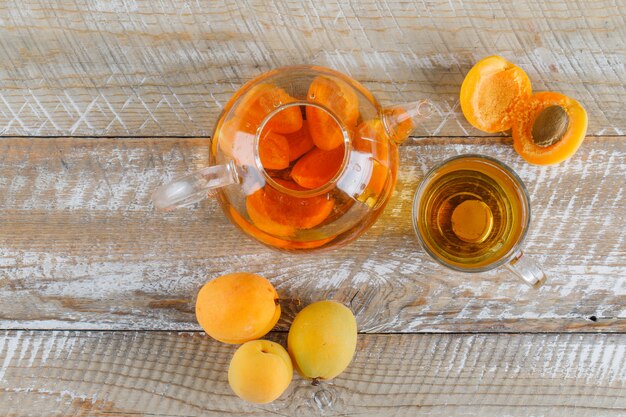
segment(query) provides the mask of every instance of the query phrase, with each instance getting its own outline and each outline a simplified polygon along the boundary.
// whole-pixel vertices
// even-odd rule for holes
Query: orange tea
[[[414,205],[414,225],[424,247],[434,258],[445,265],[462,271],[475,272],[490,269],[509,260],[523,239],[530,217],[528,200],[521,181],[516,175],[502,164],[490,158],[477,155],[470,155],[450,159],[429,172],[418,189]]]

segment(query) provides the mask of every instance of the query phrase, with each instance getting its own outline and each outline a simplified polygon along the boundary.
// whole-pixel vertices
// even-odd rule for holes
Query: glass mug
[[[522,252],[521,247],[527,233],[531,218],[530,201],[527,191],[520,178],[506,165],[493,158],[481,155],[469,154],[450,158],[433,167],[425,176],[415,193],[412,216],[414,228],[421,245],[437,262],[454,270],[471,273],[488,271],[503,265],[530,285],[536,287],[545,282],[546,276],[540,267]]]
[[[425,100],[383,108],[369,91],[352,78],[328,68],[304,65],[281,68],[267,72],[248,82],[236,92],[223,109],[213,133],[207,167],[178,179],[156,190],[152,198],[156,208],[167,210],[190,205],[211,195],[217,198],[227,217],[247,235],[274,249],[296,252],[338,247],[354,240],[368,229],[381,214],[393,191],[397,176],[398,162],[397,146],[407,138],[413,129],[432,113],[431,104]]]

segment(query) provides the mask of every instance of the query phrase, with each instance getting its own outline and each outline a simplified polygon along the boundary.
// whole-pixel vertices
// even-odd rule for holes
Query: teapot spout
[[[383,109],[382,118],[387,133],[392,140],[399,144],[406,140],[415,129],[432,115],[434,108],[433,104],[428,100],[420,100],[418,101],[387,107]]]

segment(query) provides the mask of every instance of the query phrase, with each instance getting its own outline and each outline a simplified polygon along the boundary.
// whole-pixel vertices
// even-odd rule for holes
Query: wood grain
[[[246,81],[267,70],[286,65],[311,63],[335,68],[361,81],[385,105],[428,97],[435,101],[439,116],[423,126],[417,134],[441,136],[483,134],[470,127],[459,112],[458,95],[463,76],[479,58],[498,53],[520,65],[530,76],[535,90],[558,90],[581,101],[589,113],[589,135],[623,135],[626,131],[623,109],[626,102],[626,3],[622,0],[529,2],[489,0],[467,2],[439,0],[417,2],[389,1],[338,2],[334,0],[301,2],[296,0],[228,2],[216,1],[155,2],[143,0],[48,2],[37,0],[0,2],[0,135],[208,136],[226,100]]]
[[[529,166],[514,153],[509,139],[468,138],[413,140],[401,148],[401,166],[396,192],[378,223],[359,240],[342,249],[321,254],[289,255],[273,251],[245,238],[226,219],[216,202],[207,201],[193,208],[167,213],[154,212],[149,201],[150,194],[160,183],[207,164],[208,141],[203,139],[40,139],[6,138],[0,140],[0,327],[5,328],[61,329],[119,329],[198,330],[193,311],[195,293],[205,281],[223,273],[242,270],[260,273],[270,279],[285,298],[301,298],[304,303],[329,297],[351,304],[363,332],[464,331],[626,331],[625,171],[626,141],[616,138],[588,138],[573,159],[554,167]],[[493,156],[512,166],[525,182],[531,196],[534,217],[526,246],[527,253],[542,263],[550,279],[539,291],[529,288],[503,269],[481,274],[464,274],[450,271],[433,262],[419,247],[411,226],[412,196],[426,169],[445,158],[462,153],[481,153]],[[296,307],[287,308],[278,328],[284,330]]]
[[[334,380],[316,387],[296,375],[287,391],[276,402],[266,405],[251,405],[240,400],[230,391],[227,381],[228,364],[236,347],[218,343],[199,333],[130,332],[36,332],[10,331],[0,337],[0,412],[5,416],[181,416],[256,415],[311,416],[382,416],[568,416],[623,416],[626,412],[626,335],[360,335],[355,358],[346,371]],[[286,334],[272,334],[271,339],[284,344]]]

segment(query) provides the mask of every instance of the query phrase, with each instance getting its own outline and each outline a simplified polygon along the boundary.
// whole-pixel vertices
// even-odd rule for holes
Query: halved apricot
[[[291,162],[297,159],[309,151],[315,146],[312,139],[308,128],[308,124],[306,120],[304,120],[301,129],[296,132],[286,135],[287,140],[289,147],[289,161]]]
[[[260,161],[265,169],[270,169],[279,170],[287,168],[289,165],[289,145],[286,137],[273,132],[264,130],[259,140],[258,148]]]
[[[273,236],[261,230],[249,222],[236,211],[232,205],[229,209],[229,213],[234,223],[247,233],[265,244],[273,247],[288,250],[312,249],[317,248],[331,241],[335,238],[334,236],[308,241],[297,241],[281,239]]]
[[[307,189],[314,189],[322,186],[329,182],[336,174],[340,168],[342,164],[344,156],[344,145],[330,150],[323,150],[316,147],[300,158],[293,167],[290,175],[297,184]]]
[[[301,198],[282,193],[267,185],[246,198],[246,208],[251,219],[258,228],[273,235],[282,236],[293,236],[297,229],[309,229],[316,226],[325,220],[331,212],[334,205],[334,200],[328,194]],[[296,185],[286,181],[275,179],[275,181],[287,188],[295,189]]]
[[[265,232],[269,233],[276,236],[283,236],[287,237],[295,235],[296,231],[295,227],[286,223],[286,221],[277,215],[274,202],[270,201],[267,196],[266,187],[259,190],[247,197],[246,202],[246,207],[248,214],[254,225]]]
[[[512,128],[512,133],[515,150],[528,162],[540,165],[546,165],[559,163],[572,156],[580,146],[585,138],[587,127],[587,115],[585,109],[575,100],[557,92],[541,92],[533,95],[528,99],[515,107],[515,118]]]
[[[261,84],[254,87],[244,95],[239,104],[234,111],[236,115],[258,126],[265,118],[279,106],[297,101],[281,88],[270,84]],[[299,107],[294,105],[280,111],[269,120],[264,128],[270,131],[283,134],[295,132],[301,128],[302,124],[302,114]]]
[[[362,122],[358,127],[353,137],[353,145],[355,150],[370,154],[380,163],[386,166],[389,164],[389,139],[381,119],[377,118]]]
[[[357,199],[371,206],[377,202],[383,190],[387,180],[388,172],[388,168],[374,159],[372,161],[372,173],[369,181],[366,187]]]
[[[463,113],[471,125],[485,132],[498,132],[510,129],[513,122],[512,112],[515,104],[520,101],[524,101],[531,95],[532,91],[530,80],[523,70],[501,57],[497,56],[490,56],[476,63],[466,76],[461,87],[460,102]]]
[[[321,104],[334,113],[349,131],[355,129],[359,116],[359,102],[356,92],[344,81],[336,77],[317,76],[309,86],[308,95],[309,100]],[[313,141],[318,148],[325,150],[330,150],[338,147],[345,142],[341,128],[327,111],[311,106],[306,106],[306,116]]]
[[[240,118],[235,116],[229,119],[222,124],[218,131],[215,132],[215,136],[213,138],[213,142],[214,148],[217,144],[221,150],[228,155],[232,155],[233,151],[233,144],[237,135],[238,135],[241,130],[250,135],[249,139],[254,140],[253,130]]]
[[[221,125],[219,129],[215,132],[215,136],[212,140],[212,151],[215,155],[218,149],[229,157],[235,159],[239,165],[254,165],[254,150],[255,128],[248,122],[240,117],[234,116]]]

